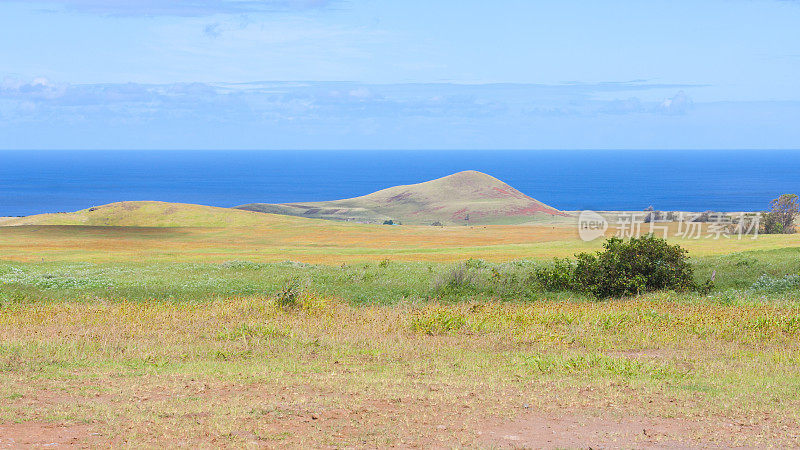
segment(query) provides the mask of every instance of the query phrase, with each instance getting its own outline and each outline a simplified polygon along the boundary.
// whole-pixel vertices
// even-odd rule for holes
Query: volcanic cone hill
[[[381,223],[388,221],[405,224],[430,224],[439,223],[443,225],[486,224],[509,224],[545,221],[556,216],[568,215],[528,196],[492,176],[476,171],[464,171],[437,179],[417,184],[392,187],[359,197],[341,200],[304,203],[270,204],[258,203],[243,205],[236,208],[246,210],[315,218]]]

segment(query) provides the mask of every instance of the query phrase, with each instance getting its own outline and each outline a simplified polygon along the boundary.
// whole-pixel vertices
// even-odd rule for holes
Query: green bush
[[[627,242],[613,236],[604,243],[604,250],[593,255],[585,253],[579,254],[573,272],[573,280],[574,286],[600,298],[615,296],[635,295],[658,290],[668,290],[683,291],[701,289],[695,283],[693,277],[693,269],[688,260],[687,251],[678,245],[669,245],[666,240],[650,235],[637,238],[632,238]]]
[[[695,285],[693,269],[688,260],[687,251],[676,245],[669,245],[664,239],[649,235],[638,238],[633,238],[627,241],[614,237],[605,242],[603,251],[593,254],[583,253],[576,255],[576,261],[556,258],[551,266],[535,268],[531,280],[541,289],[548,291],[571,291],[582,292],[601,298],[616,296],[637,295],[652,291],[663,290],[685,291],[690,290],[710,290],[710,282],[702,286]]]
[[[539,267],[535,267],[533,275],[533,280],[542,290],[555,292],[571,290],[575,287],[573,280],[573,273],[575,266],[574,262],[567,259],[563,259],[555,258],[551,266]]]

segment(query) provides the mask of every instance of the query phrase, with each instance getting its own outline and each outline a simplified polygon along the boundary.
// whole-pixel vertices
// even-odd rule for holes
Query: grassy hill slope
[[[492,176],[476,171],[465,171],[434,180],[418,184],[392,187],[364,196],[341,200],[305,203],[275,204],[250,204],[237,207],[238,209],[306,217],[342,220],[349,220],[380,223],[386,220],[398,221],[405,224],[430,224],[436,222],[444,224],[511,224],[549,220],[565,214],[526,195]]]
[[[0,226],[47,225],[121,226],[136,227],[216,227],[268,225],[276,222],[301,221],[302,219],[264,214],[248,211],[199,205],[150,201],[137,201],[133,202],[119,202],[68,213],[43,214],[17,218],[4,218],[0,220]]]

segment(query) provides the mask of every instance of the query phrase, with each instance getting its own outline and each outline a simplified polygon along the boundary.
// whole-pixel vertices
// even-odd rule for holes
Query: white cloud
[[[371,93],[369,89],[362,87],[360,88],[354,89],[349,91],[349,95],[354,98],[363,99],[367,98],[371,96]]]
[[[59,84],[45,79],[24,81],[8,79],[0,83],[0,148],[451,148],[689,148],[798,147],[800,131],[791,125],[800,120],[800,103],[778,102],[748,103],[698,103],[685,116],[665,117],[665,113],[678,114],[692,104],[685,93],[676,94],[665,101],[645,101],[633,96],[624,100],[597,100],[598,93],[621,95],[633,90],[662,89],[667,87],[643,84],[551,85],[368,84],[339,82],[273,82],[230,84],[187,83],[171,84]]]
[[[9,77],[0,82],[0,98],[12,99],[16,99],[27,102],[41,100],[51,100],[59,98],[64,95],[68,86],[52,83],[46,78],[42,77],[38,77],[28,82],[15,78]]]
[[[46,125],[48,121],[75,120],[98,122],[113,120],[142,122],[171,120],[175,118],[202,123],[227,123],[261,121],[303,121],[313,128],[317,122],[348,120],[392,121],[399,117],[438,119],[442,118],[489,121],[498,119],[523,120],[551,117],[599,117],[607,115],[638,115],[683,114],[692,104],[683,91],[661,103],[643,101],[636,97],[620,100],[597,100],[596,94],[652,89],[664,89],[664,85],[649,85],[642,83],[559,85],[491,84],[487,85],[433,84],[391,84],[385,85],[342,82],[281,82],[226,84],[202,83],[148,84],[127,83],[119,84],[58,84],[44,78],[29,80],[7,79],[0,83],[0,100],[6,113],[13,110],[20,113],[11,121],[22,122],[37,122]]]
[[[672,114],[685,114],[692,108],[693,104],[692,100],[687,96],[685,92],[681,90],[673,97],[665,99],[660,105],[660,110],[665,113]]]

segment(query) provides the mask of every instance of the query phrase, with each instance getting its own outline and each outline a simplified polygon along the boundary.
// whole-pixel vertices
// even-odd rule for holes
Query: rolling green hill
[[[568,215],[524,194],[505,183],[489,175],[475,171],[464,171],[438,179],[418,184],[392,187],[364,196],[341,200],[304,203],[274,204],[258,203],[238,206],[237,209],[305,217],[378,223],[389,220],[405,224],[430,224],[438,222],[444,225],[483,224],[510,224],[547,221]]]
[[[0,226],[45,225],[123,226],[138,227],[212,227],[268,225],[278,222],[301,221],[301,219],[269,215],[248,211],[199,205],[150,201],[132,201],[114,203],[73,212],[44,214],[15,218],[0,218]]]

